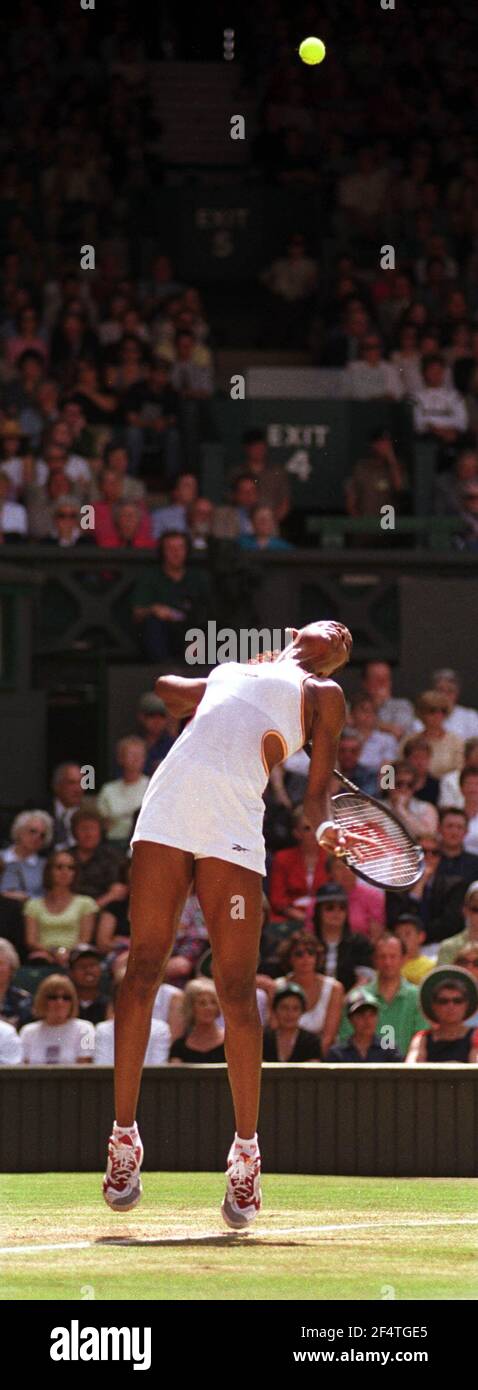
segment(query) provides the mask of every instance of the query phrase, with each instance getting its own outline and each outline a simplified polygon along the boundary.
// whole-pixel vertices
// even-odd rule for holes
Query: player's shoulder
[[[313,676],[308,683],[308,690],[312,693],[312,697],[318,709],[329,707],[332,709],[345,710],[345,697],[342,687],[334,680],[330,677],[325,677]]]

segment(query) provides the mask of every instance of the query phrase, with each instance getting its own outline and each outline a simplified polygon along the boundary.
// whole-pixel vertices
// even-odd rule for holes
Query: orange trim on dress
[[[264,732],[261,741],[261,757],[264,769],[268,777],[270,776],[270,770],[267,765],[264,755],[264,742],[268,735],[272,734],[280,739],[284,752],[284,759],[288,754],[288,746],[284,738],[277,729],[269,729]]]

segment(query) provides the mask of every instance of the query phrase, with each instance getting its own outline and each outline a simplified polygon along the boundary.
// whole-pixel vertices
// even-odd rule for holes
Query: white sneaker
[[[232,1229],[239,1230],[249,1227],[256,1217],[262,1206],[262,1195],[260,1186],[261,1164],[260,1154],[258,1149],[252,1155],[244,1151],[240,1146],[233,1143],[228,1156],[226,1173],[227,1181],[226,1193],[221,1209],[224,1220]]]
[[[142,1185],[140,1175],[140,1168],[143,1158],[143,1146],[138,1134],[136,1140],[131,1136],[124,1134],[120,1138],[113,1134],[109,1138],[107,1168],[103,1183],[103,1195],[107,1204],[115,1211],[126,1212],[132,1209],[140,1200],[142,1193]]]

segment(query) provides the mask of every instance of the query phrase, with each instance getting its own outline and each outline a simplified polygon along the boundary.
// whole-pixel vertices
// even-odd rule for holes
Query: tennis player
[[[225,1023],[225,1048],[237,1130],[227,1160],[227,1188],[221,1210],[226,1223],[236,1230],[247,1228],[261,1207],[260,1158],[257,1134],[263,1033],[257,1008],[255,979],[259,954],[265,850],[262,828],[264,810],[263,793],[272,768],[310,741],[312,758],[303,810],[328,852],[340,853],[365,838],[337,828],[332,820],[329,786],[346,709],[342,688],[329,677],[349,660],[353,638],[342,624],[326,621],[291,630],[292,640],[284,650],[242,663],[219,663],[206,680],[161,675],[154,688],[174,717],[192,716],[148,785],[134,831],[131,889],[131,945],[127,971],[118,996],[115,1021],[115,1119],[103,1188],[105,1200],[114,1211],[127,1212],[140,1200],[143,1149],[135,1118],[144,1057],[149,1037],[153,1002],[171,950],[180,916],[192,881],[205,918],[212,949],[214,979]]]

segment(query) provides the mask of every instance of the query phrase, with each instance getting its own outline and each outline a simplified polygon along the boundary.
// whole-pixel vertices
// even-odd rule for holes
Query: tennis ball
[[[308,37],[301,42],[299,49],[299,55],[302,61],[309,65],[315,65],[323,61],[326,51],[324,43],[321,39],[314,37]]]

